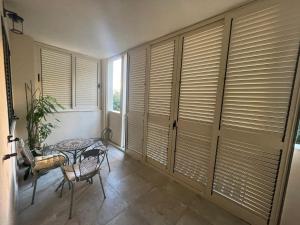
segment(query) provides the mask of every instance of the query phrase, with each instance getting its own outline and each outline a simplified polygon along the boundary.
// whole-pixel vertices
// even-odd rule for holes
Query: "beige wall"
[[[16,126],[16,135],[25,139],[27,139],[26,124],[26,110],[25,87],[24,88],[25,82],[29,83],[31,79],[33,83],[34,81],[34,43],[32,38],[26,35],[20,35],[10,32],[11,54],[12,81],[13,87],[13,94],[14,106],[15,114],[20,118]]]
[[[2,158],[5,154],[7,154],[15,152],[14,146],[15,145],[7,142],[7,137],[10,133],[9,130],[7,110],[6,91],[5,79],[4,64],[3,50],[2,39],[2,32],[0,29],[0,225],[10,225],[14,224],[15,208],[15,200],[17,188],[16,184],[15,173],[15,157],[4,161]],[[0,8],[0,14],[3,15],[1,6]],[[2,7],[3,2],[4,1],[0,0],[0,4]]]
[[[16,131],[16,135],[25,139],[27,139],[26,124],[26,111],[25,88],[24,89],[25,82],[33,81],[33,84],[37,79],[37,57],[35,57],[38,52],[35,52],[35,44],[33,39],[26,35],[18,35],[11,33],[11,50],[12,72],[13,91],[15,112],[20,119],[17,124]],[[54,115],[54,118],[61,120],[57,124],[58,126],[48,138],[46,141],[47,144],[53,144],[64,139],[82,137],[82,138],[95,137],[100,137],[101,127],[101,110],[95,111],[77,111],[61,112]],[[53,116],[49,116],[49,121],[51,121]]]
[[[300,145],[296,145],[293,156],[288,184],[283,209],[281,221],[280,225],[298,225],[300,220],[300,211],[299,213],[300,207]]]

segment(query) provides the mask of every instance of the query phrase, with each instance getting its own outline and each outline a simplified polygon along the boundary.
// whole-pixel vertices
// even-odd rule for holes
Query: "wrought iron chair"
[[[30,164],[30,169],[33,175],[33,191],[31,204],[34,204],[35,195],[37,186],[37,182],[40,176],[44,175],[47,172],[51,170],[59,167],[64,164],[65,164],[66,160],[66,158],[62,155],[58,154],[52,155],[40,156],[34,157],[31,151],[25,145],[23,140],[21,139],[19,142],[19,147],[20,147],[22,151],[26,161]]]
[[[100,166],[105,156],[104,154],[99,154],[94,156],[89,156],[83,159],[80,163],[71,165],[62,166],[62,171],[64,175],[64,180],[61,187],[61,191],[60,195],[62,198],[62,192],[64,185],[65,181],[66,183],[67,181],[70,186],[71,190],[71,197],[69,215],[69,219],[73,218],[72,217],[73,202],[75,185],[76,182],[85,181],[87,181],[91,183],[93,182],[92,178],[96,175],[98,174],[103,194],[105,200],[106,197],[101,177],[100,170]]]
[[[108,153],[109,149],[108,147],[113,135],[112,130],[109,128],[105,128],[101,133],[101,135],[100,142],[99,142],[95,145],[94,149],[98,149],[102,155],[103,153],[105,157],[108,165],[109,171],[110,172],[111,170],[108,157]]]
[[[103,155],[103,161],[105,157],[108,165],[109,171],[110,172],[111,170],[108,157],[108,153],[109,147],[108,149],[109,143],[110,139],[111,141],[112,135],[112,130],[109,128],[105,128],[101,133],[101,137],[98,143],[97,141],[94,146],[90,149],[89,148],[82,152],[80,158],[81,161],[81,157],[85,158],[91,156],[95,156],[100,157],[98,156]]]

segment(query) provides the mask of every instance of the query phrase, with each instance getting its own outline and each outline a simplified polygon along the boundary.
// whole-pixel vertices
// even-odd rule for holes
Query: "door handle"
[[[6,160],[12,157],[18,156],[17,155],[17,153],[13,153],[11,154],[7,154],[3,156],[3,160]]]
[[[177,122],[178,121],[174,120],[173,124],[173,128],[174,130],[177,126]]]

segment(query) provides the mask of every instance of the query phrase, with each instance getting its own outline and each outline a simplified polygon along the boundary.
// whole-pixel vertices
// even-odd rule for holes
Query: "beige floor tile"
[[[106,225],[149,225],[145,219],[137,213],[130,209],[128,209],[124,211],[111,221]]]
[[[149,224],[154,225],[168,225],[175,224],[183,212],[187,207],[184,203],[181,202],[165,191],[158,188],[154,188],[149,192],[144,195],[131,204],[129,207],[139,212],[139,214],[146,218]]]
[[[176,224],[177,225],[211,225],[211,223],[210,223],[205,219],[190,209],[187,209],[183,214],[179,220]]]
[[[112,172],[108,172],[108,168],[105,161],[101,173],[107,198],[104,200],[98,176],[94,178],[94,183],[80,182],[76,184],[73,216],[71,220],[68,219],[69,206],[70,200],[70,192],[66,184],[61,199],[58,193],[53,192],[63,177],[62,176],[60,169],[53,170],[39,179],[35,204],[30,206],[32,191],[31,180],[23,182],[20,176],[18,219],[17,225],[127,225],[192,225],[196,224],[203,225],[246,225],[246,223],[215,205],[199,197],[190,190],[175,182],[151,168],[127,156],[121,151],[112,148],[109,152],[109,158]]]

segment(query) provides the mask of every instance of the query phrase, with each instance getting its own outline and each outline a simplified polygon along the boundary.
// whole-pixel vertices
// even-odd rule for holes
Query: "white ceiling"
[[[140,44],[184,27],[223,12],[235,6],[247,1],[248,0],[5,0],[5,8],[15,11],[24,18],[24,33],[30,35],[37,41],[100,58],[108,57]]]

